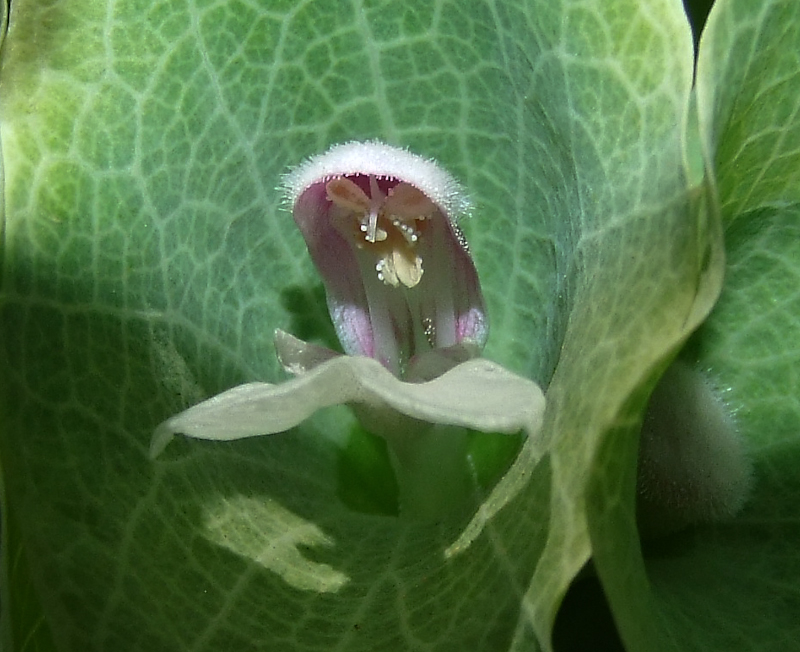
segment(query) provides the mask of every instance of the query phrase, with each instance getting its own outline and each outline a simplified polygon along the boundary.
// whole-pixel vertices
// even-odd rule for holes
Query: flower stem
[[[436,520],[462,508],[469,500],[475,489],[474,481],[467,460],[468,431],[462,427],[439,425],[434,425],[421,431],[408,431],[387,438],[390,456],[398,481],[400,507],[400,517],[418,520]]]

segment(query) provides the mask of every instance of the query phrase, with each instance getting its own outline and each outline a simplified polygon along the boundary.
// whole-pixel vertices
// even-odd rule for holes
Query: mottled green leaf
[[[683,137],[690,116],[692,34],[678,0],[439,2],[115,2],[15,0],[0,69],[0,133],[3,145],[5,222],[0,328],[3,361],[0,445],[7,484],[46,621],[61,650],[529,650],[549,647],[552,623],[565,590],[593,551],[612,602],[628,594],[629,609],[616,608],[624,639],[633,647],[656,650],[662,632],[641,571],[632,512],[637,419],[656,374],[710,307],[719,287],[720,259],[714,196],[687,180]],[[201,399],[246,380],[280,381],[271,341],[275,327],[335,347],[319,281],[277,189],[286,168],[338,141],[377,138],[436,158],[460,179],[476,201],[474,215],[463,223],[480,274],[492,325],[486,356],[548,387],[543,437],[524,441],[507,473],[497,447],[465,445],[462,463],[474,474],[472,495],[432,522],[395,517],[392,482],[366,479],[390,467],[347,410],[323,412],[288,434],[232,443],[176,441],[156,463],[146,457],[152,428],[166,417]],[[498,461],[469,462],[483,450]],[[356,497],[359,487],[386,495]]]
[[[752,499],[739,517],[729,523],[697,529],[655,548],[647,565],[657,599],[682,650],[735,650],[783,651],[800,649],[800,561],[795,544],[800,528],[798,516],[800,440],[800,212],[800,6],[790,0],[754,3],[743,0],[718,0],[701,41],[698,65],[698,105],[705,145],[719,189],[724,224],[727,261],[725,285],[718,305],[686,353],[713,382],[734,414],[755,466],[756,484]]]

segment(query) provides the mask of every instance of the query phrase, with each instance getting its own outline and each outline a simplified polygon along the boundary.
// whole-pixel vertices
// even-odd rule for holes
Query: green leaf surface
[[[744,0],[725,1],[716,4],[700,44],[697,89],[704,143],[715,170],[724,220],[727,263],[725,286],[719,302],[687,352],[714,383],[733,412],[755,466],[755,489],[749,504],[733,522],[691,531],[654,550],[648,569],[658,601],[682,650],[738,650],[783,651],[800,649],[800,558],[794,545],[800,531],[797,507],[800,491],[797,469],[800,458],[800,295],[800,66],[800,6],[790,1],[751,3]]]
[[[49,652],[56,649],[42,608],[37,589],[33,583],[29,562],[21,537],[17,518],[9,514],[14,506],[5,500],[5,493],[0,486],[3,509],[2,518],[2,548],[5,559],[0,574],[0,603],[2,610],[0,617],[5,625],[1,633],[0,643],[4,649],[15,649],[24,652]]]
[[[4,361],[0,447],[8,486],[46,621],[61,650],[525,650],[549,648],[553,620],[566,588],[593,552],[627,644],[657,650],[664,634],[641,569],[632,516],[637,422],[655,375],[711,307],[719,288],[721,264],[714,195],[687,182],[683,138],[689,115],[693,41],[680,3],[672,0],[456,2],[181,2],[55,3],[15,0],[0,70],[0,129],[6,178],[0,341]],[[397,518],[390,479],[384,453],[364,436],[347,410],[325,411],[290,433],[228,444],[177,440],[156,463],[146,457],[150,434],[160,421],[196,401],[246,380],[281,380],[271,343],[274,328],[332,345],[321,285],[277,189],[286,168],[338,141],[378,138],[436,158],[461,180],[476,200],[474,216],[463,223],[482,282],[492,326],[486,356],[548,387],[544,433],[525,442],[497,485],[486,486],[509,462],[501,447],[472,443],[469,454],[497,459],[474,464],[474,500],[432,522]],[[632,585],[627,612],[617,601]]]

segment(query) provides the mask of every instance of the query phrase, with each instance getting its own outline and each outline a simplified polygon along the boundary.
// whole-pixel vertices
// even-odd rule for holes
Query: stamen
[[[380,259],[376,265],[377,276],[380,281],[387,285],[391,285],[393,287],[397,287],[399,284],[398,276],[392,260],[391,258],[386,257],[381,259]]]
[[[376,242],[381,242],[387,239],[388,234],[385,230],[381,228],[376,226],[374,234],[371,237],[368,231],[370,226],[362,222],[359,227],[360,231],[365,234],[365,240],[373,245]]]
[[[412,244],[417,242],[419,238],[419,231],[411,224],[404,222],[398,218],[395,217],[392,221],[392,225],[399,230],[408,243]]]
[[[385,203],[385,209],[387,213],[400,218],[411,219],[423,219],[433,213],[435,209],[435,205],[425,194],[415,187],[407,183],[401,182],[392,188],[388,197]]]
[[[405,253],[398,249],[393,249],[391,259],[396,276],[403,285],[408,288],[413,288],[419,283],[423,275],[422,260],[419,256],[413,255],[413,261]]]
[[[344,177],[338,177],[329,181],[326,185],[326,191],[328,199],[341,208],[345,208],[355,213],[361,213],[370,209],[370,200],[364,192],[352,181]]]
[[[362,231],[366,231],[365,239],[371,243],[375,243],[377,235],[377,224],[378,216],[377,212],[374,208],[370,210],[368,221],[368,225],[362,224]]]

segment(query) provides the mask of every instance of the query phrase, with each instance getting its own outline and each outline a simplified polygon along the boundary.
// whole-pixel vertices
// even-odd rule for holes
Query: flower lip
[[[377,179],[388,178],[400,179],[417,188],[434,202],[452,220],[470,213],[472,204],[459,183],[436,163],[403,149],[387,145],[378,141],[357,142],[353,141],[333,147],[321,156],[309,159],[284,177],[284,189],[293,206],[308,188],[317,183],[329,181],[336,177],[356,175],[374,175]]]
[[[544,393],[533,381],[519,376],[486,359],[469,359],[442,367],[443,373],[415,382],[405,382],[398,379],[374,361],[363,357],[338,355],[297,339],[287,333],[277,332],[276,344],[281,361],[296,377],[279,385],[257,382],[240,385],[193,406],[160,424],[153,434],[150,450],[151,457],[158,456],[177,432],[196,438],[223,441],[283,432],[299,424],[316,411],[334,405],[359,405],[371,413],[374,427],[368,429],[384,436],[392,436],[395,429],[402,438],[408,435],[404,428],[407,417],[425,424],[446,424],[488,432],[513,434],[522,430],[534,437],[541,428],[545,403]]]
[[[480,351],[487,336],[487,321],[477,273],[455,218],[466,213],[471,205],[459,183],[435,163],[402,149],[375,142],[341,144],[301,165],[285,179],[286,192],[293,205],[293,215],[326,288],[329,309],[340,340],[347,353],[373,357],[401,378],[411,358],[427,351],[472,341]]]

